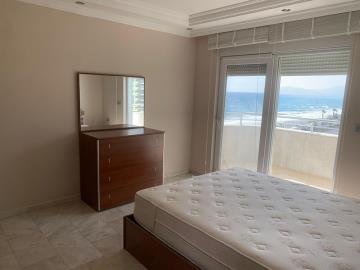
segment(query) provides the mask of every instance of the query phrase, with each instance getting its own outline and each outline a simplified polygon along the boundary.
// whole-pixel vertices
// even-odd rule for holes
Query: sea
[[[308,115],[309,113],[332,114],[335,110],[339,113],[341,113],[343,102],[343,97],[328,97],[316,96],[294,95],[279,95],[278,113],[292,113]],[[239,92],[227,92],[226,94],[225,113],[232,113],[237,112],[244,113],[261,113],[264,99],[264,95],[255,93]]]
[[[327,126],[320,129],[321,132],[330,133],[337,133],[341,117],[343,101],[343,97],[333,97],[297,95],[280,95],[277,111],[277,126],[282,127],[298,129],[310,130],[312,125],[319,126]],[[241,121],[241,125],[255,125],[257,126],[261,124],[261,117],[263,106],[264,96],[263,94],[240,92],[227,92],[226,96],[224,122],[231,125],[233,124],[238,125]]]

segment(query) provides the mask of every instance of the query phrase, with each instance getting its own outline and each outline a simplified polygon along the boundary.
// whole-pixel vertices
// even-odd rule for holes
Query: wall
[[[242,164],[245,168],[257,171],[258,154],[259,152],[260,131],[260,127],[251,126],[229,125],[225,125],[223,129],[222,143],[221,156],[221,163],[222,167],[227,168],[238,166]]]
[[[348,110],[345,115],[343,130],[344,131],[340,139],[342,142],[341,146],[339,150],[339,155],[337,171],[337,180],[335,183],[335,191],[341,194],[344,194],[353,197],[360,198],[360,133],[353,132],[356,124],[360,124],[360,47],[360,34],[354,35],[354,36],[351,76],[349,83],[349,93],[346,101]]]
[[[0,0],[0,121],[1,125],[0,140],[1,145],[0,166],[0,215],[25,207],[79,194],[79,164],[77,126],[78,125],[76,72],[80,71],[122,74],[138,74],[146,77],[145,125],[150,127],[165,130],[165,176],[174,175],[189,171],[191,138],[195,57],[195,41],[190,39],[73,14],[22,3],[14,0]]]
[[[211,171],[212,156],[213,126],[214,125],[213,120],[215,97],[216,81],[216,69],[212,67],[216,66],[216,52],[207,50],[207,37],[202,37],[197,39],[196,50],[196,64],[194,100],[192,134],[191,163],[191,172],[194,174],[202,174]]]
[[[202,37],[197,39],[197,62],[194,101],[194,111],[193,138],[198,143],[193,143],[191,169],[194,173],[199,174],[211,171],[212,168],[208,161],[213,159],[212,155],[214,146],[215,131],[216,123],[216,101],[218,93],[218,71],[220,60],[223,57],[234,55],[256,55],[260,53],[289,53],[300,50],[341,48],[347,46],[351,46],[354,40],[356,46],[352,48],[355,53],[353,56],[352,80],[349,86],[349,110],[346,114],[343,131],[342,146],[339,150],[336,174],[335,192],[348,196],[360,198],[360,169],[359,165],[360,155],[360,138],[359,134],[354,132],[354,127],[355,123],[360,123],[360,83],[360,46],[359,35],[335,37],[303,41],[291,42],[280,44],[264,44],[238,47],[209,52],[207,48],[207,37]],[[199,124],[200,127],[196,127],[195,123]],[[203,165],[208,163],[208,167]]]
[[[337,136],[333,135],[314,133],[303,131],[297,131],[286,129],[276,128],[275,132],[275,136],[272,148],[273,148],[273,165],[284,168],[286,168],[313,175],[333,179],[334,175],[334,165],[336,153],[337,141],[338,140]]]
[[[272,165],[283,168],[292,170],[303,173],[333,179],[334,161],[336,154],[337,136],[325,134],[313,133],[288,129],[276,128],[272,146]],[[242,165],[249,169],[256,170],[259,150],[260,131],[260,127],[225,125],[223,130],[222,147],[222,166],[227,167],[232,167]]]

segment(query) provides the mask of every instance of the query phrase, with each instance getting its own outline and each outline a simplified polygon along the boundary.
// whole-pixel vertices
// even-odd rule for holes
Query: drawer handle
[[[111,149],[111,144],[109,142],[108,147],[108,149]]]
[[[158,171],[157,167],[155,167],[154,170],[156,173]]]
[[[109,166],[111,162],[111,158],[109,156],[108,161]]]
[[[111,193],[108,194],[108,199],[111,200]]]
[[[109,175],[108,180],[109,184],[111,181],[111,177]]]

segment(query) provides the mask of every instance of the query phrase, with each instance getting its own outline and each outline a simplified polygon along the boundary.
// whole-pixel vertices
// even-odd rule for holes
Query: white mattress
[[[257,270],[261,269],[284,270],[353,270],[360,269],[360,201],[356,201],[303,185],[240,169],[230,169],[139,191],[136,195],[134,215],[137,221],[159,238],[170,245],[203,269],[232,269]]]

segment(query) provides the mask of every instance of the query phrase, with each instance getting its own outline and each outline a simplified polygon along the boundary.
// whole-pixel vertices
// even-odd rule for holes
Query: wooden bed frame
[[[133,215],[124,216],[124,249],[134,256],[137,260],[150,270],[166,270],[170,269],[175,270],[200,270],[200,268],[195,265],[190,261],[172,248],[145,229],[135,220]]]

